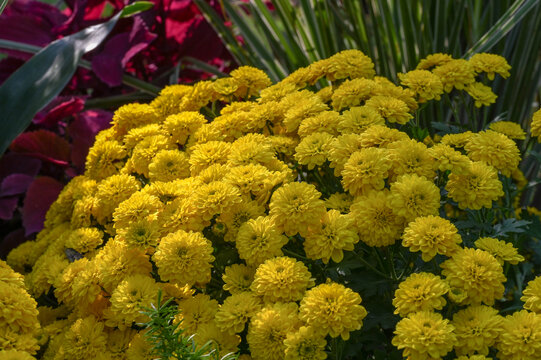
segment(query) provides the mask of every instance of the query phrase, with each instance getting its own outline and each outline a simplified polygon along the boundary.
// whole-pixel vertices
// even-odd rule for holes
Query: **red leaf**
[[[61,166],[69,166],[68,162],[70,157],[70,146],[67,141],[51,131],[43,130],[39,130],[31,132],[26,132],[20,135],[14,140],[10,146],[10,150],[47,161],[48,161]]]
[[[83,110],[85,101],[83,97],[73,96],[59,96],[38,113],[36,115],[33,120],[33,123],[49,127],[54,126],[59,121],[75,114]]]
[[[24,193],[32,182],[34,177],[29,175],[16,173],[17,174],[12,174],[8,176],[3,179],[0,185],[0,196],[8,196],[20,194]]]
[[[13,213],[17,207],[18,202],[18,198],[17,196],[14,196],[10,197],[0,198],[0,219],[7,220],[11,219],[13,217]]]
[[[112,119],[112,113],[99,109],[87,110],[77,115],[75,120],[69,125],[68,130],[70,136],[72,140],[72,145],[71,160],[74,166],[80,170],[84,170],[85,161],[90,147],[94,142],[96,134],[102,130],[109,127]]]
[[[63,187],[62,184],[53,178],[44,176],[35,179],[29,187],[24,202],[22,214],[23,225],[25,229],[25,235],[27,236],[33,233],[38,232],[43,229],[43,224],[45,219],[45,215],[51,204],[55,201]]]

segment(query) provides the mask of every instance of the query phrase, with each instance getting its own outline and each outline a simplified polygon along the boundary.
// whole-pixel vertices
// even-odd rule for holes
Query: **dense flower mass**
[[[518,166],[521,156],[515,141],[521,139],[519,128],[494,121],[487,130],[439,135],[419,126],[425,104],[458,93],[486,106],[491,97],[481,83],[494,74],[507,75],[501,59],[484,56],[470,61],[439,53],[422,60],[417,69],[398,76],[403,87],[375,74],[373,62],[358,50],[348,50],[299,70],[274,85],[263,71],[243,66],[224,78],[168,87],[150,104],[127,104],[116,110],[111,128],[100,133],[87,158],[87,172],[71,181],[48,211],[44,228],[33,241],[17,248],[8,255],[8,264],[25,275],[24,279],[0,264],[0,287],[19,290],[0,292],[0,345],[9,350],[33,353],[41,346],[46,359],[148,359],[154,356],[140,325],[149,319],[139,310],[155,305],[160,291],[178,313],[172,323],[201,345],[210,342],[220,356],[238,351],[241,359],[314,359],[339,358],[342,350],[353,358],[377,358],[383,350],[413,360],[460,356],[475,359],[499,351],[503,358],[516,359],[511,349],[518,344],[523,323],[532,335],[522,353],[536,355],[540,293],[537,279],[528,283],[522,295],[526,315],[503,319],[498,312],[500,302],[512,301],[504,286],[509,268],[525,259],[520,253],[530,244],[518,243],[504,232],[511,227],[518,235],[527,221],[512,223],[515,200],[526,185]],[[50,302],[39,307],[39,329],[36,306],[22,286],[35,298]],[[378,338],[377,352],[369,343]],[[496,223],[506,215],[506,224]]]

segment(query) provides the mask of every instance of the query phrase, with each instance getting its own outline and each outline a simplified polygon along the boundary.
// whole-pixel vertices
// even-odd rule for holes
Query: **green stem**
[[[122,81],[124,84],[133,88],[152,95],[154,96],[158,95],[161,89],[156,86],[129,75],[124,74],[122,77]],[[0,39],[0,48],[25,52],[35,54],[42,50],[43,48],[36,46],[8,40]],[[90,62],[82,59],[79,62],[78,66],[89,70],[93,70]]]
[[[375,273],[376,273],[384,278],[390,280],[394,280],[391,278],[386,274],[382,272],[373,266],[364,259],[363,259],[361,255],[357,254],[356,254],[359,261],[364,265]]]

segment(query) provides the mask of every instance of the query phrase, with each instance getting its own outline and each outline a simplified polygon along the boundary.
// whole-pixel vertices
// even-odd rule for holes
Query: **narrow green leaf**
[[[539,4],[539,0],[522,0],[514,3],[490,29],[480,38],[478,42],[474,45],[465,53],[464,58],[470,58],[474,53],[487,52],[518,24],[535,6]]]
[[[10,144],[31,122],[36,113],[58,95],[72,77],[82,56],[86,53],[96,48],[108,35],[124,12],[122,11],[105,23],[89,27],[74,34],[55,41],[37,53],[6,80],[0,87],[0,154],[3,154]],[[135,4],[131,11],[143,9]]]
[[[154,5],[152,2],[148,1],[138,1],[136,2],[128,5],[123,8],[121,12],[121,18],[126,18],[145,11],[151,9]]]
[[[194,68],[216,75],[219,77],[223,77],[228,76],[227,74],[221,71],[217,68],[211,65],[192,57],[187,56],[180,58],[181,62],[187,62],[192,64],[195,65]]]
[[[0,16],[7,5],[8,1],[9,0],[0,0]]]

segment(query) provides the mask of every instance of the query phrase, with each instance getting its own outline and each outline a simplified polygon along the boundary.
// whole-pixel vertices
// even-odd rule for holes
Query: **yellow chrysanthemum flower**
[[[317,224],[322,216],[326,213],[325,203],[320,198],[321,195],[314,185],[304,182],[296,182],[286,184],[277,189],[273,194],[269,206],[269,216],[273,217],[277,228],[284,232],[287,236],[292,236],[298,233],[302,235],[306,233],[309,226]]]
[[[449,291],[449,287],[439,276],[429,273],[421,272],[423,273],[415,273],[411,275],[406,279],[400,283],[392,301],[395,308],[394,313],[404,317],[411,313],[422,311],[430,311],[434,309],[441,310],[446,303],[446,301],[443,296]]]
[[[389,156],[392,162],[391,171],[391,181],[395,181],[400,175],[409,174],[415,174],[429,179],[433,179],[435,175],[435,161],[425,144],[412,139],[402,140],[391,143],[386,147],[389,149]]]
[[[401,84],[411,89],[417,94],[419,103],[423,103],[431,99],[439,100],[442,93],[443,95],[443,84],[439,77],[426,70],[419,69],[417,70],[410,71],[405,74],[400,73],[398,74]]]
[[[188,161],[188,158],[185,153],[178,150],[160,150],[149,164],[149,179],[152,181],[163,181],[165,182],[185,178],[190,176],[190,165]]]
[[[360,106],[356,107],[352,107],[341,114],[339,118],[338,129],[341,134],[361,134],[368,128],[373,125],[385,125],[385,122],[383,118],[375,109],[365,106]]]
[[[200,233],[180,230],[167,235],[160,241],[152,258],[158,268],[158,272],[162,280],[176,282],[182,284],[187,284],[204,285],[210,281],[212,264],[215,259],[212,255],[213,249],[211,242]]]
[[[389,128],[385,126],[381,125],[373,125],[368,128],[360,135],[360,139],[362,148],[369,147],[380,147],[386,148],[390,144],[402,140],[408,140],[409,138],[407,134],[396,129]]]
[[[152,357],[154,352],[151,345],[149,341],[147,341],[145,335],[145,331],[140,331],[133,337],[126,352],[126,356],[127,360],[146,360]]]
[[[126,228],[135,221],[144,220],[154,221],[158,218],[158,214],[163,207],[163,205],[158,197],[142,192],[136,192],[126,200],[119,204],[113,214],[114,225],[116,229]]]
[[[261,70],[253,67],[247,66],[241,66],[231,71],[230,75],[237,85],[237,89],[235,95],[242,98],[246,98],[258,95],[261,90],[271,85],[271,81],[267,75]]]
[[[490,87],[478,82],[474,82],[466,86],[465,90],[474,100],[474,105],[479,108],[482,106],[488,106],[496,101],[497,95],[493,93]]]
[[[180,84],[175,84],[164,87],[159,94],[150,104],[154,108],[162,118],[166,118],[167,116],[175,114],[180,111],[178,105],[182,98],[192,91],[192,87],[188,85]]]
[[[452,60],[453,60],[452,56],[451,56],[447,54],[440,53],[437,53],[429,55],[427,57],[421,60],[420,61],[417,66],[416,69],[427,70],[434,67],[443,65]]]
[[[441,144],[442,144],[457,148],[463,148],[469,141],[473,134],[471,131],[465,131],[465,132],[454,134],[447,134],[443,136],[441,140]]]
[[[194,190],[192,199],[194,207],[196,208],[199,216],[206,220],[210,220],[215,216],[227,212],[237,203],[241,201],[239,190],[234,186],[226,182],[218,181],[214,181],[208,184],[204,184]]]
[[[217,352],[219,357],[222,358],[227,354],[235,353],[238,352],[238,346],[242,338],[238,335],[223,331],[217,326],[216,321],[205,323],[198,327],[197,333],[195,333],[194,339],[197,345],[201,347],[211,341],[211,347]]]
[[[430,154],[436,161],[436,165],[439,171],[450,171],[456,174],[463,174],[469,169],[471,162],[469,158],[458,151],[454,150],[451,146],[444,144],[440,143],[428,149]]]
[[[339,112],[333,111],[323,111],[312,117],[306,118],[302,121],[299,127],[298,131],[298,135],[302,138],[304,138],[315,133],[326,133],[334,136],[338,135],[339,122],[341,122],[341,117]]]
[[[294,156],[299,164],[308,166],[308,170],[311,170],[324,164],[327,159],[329,146],[333,137],[329,134],[323,132],[319,133],[316,133],[309,135],[302,139],[298,146],[296,147]]]
[[[374,77],[375,73],[374,69],[374,65],[371,59],[359,50],[344,50],[330,57],[327,61],[327,67],[325,71],[325,74],[328,80],[332,81],[349,77],[350,79],[361,78],[366,78],[370,79]]]
[[[127,278],[122,282],[118,286],[112,293],[110,300],[111,304],[110,308],[106,309],[104,313],[106,320],[106,324],[111,327],[118,326],[121,330],[131,327],[133,323],[142,323],[148,321],[148,317],[141,312],[143,308],[147,308],[156,303],[159,288],[153,278],[143,275],[134,275]]]
[[[249,220],[239,228],[236,245],[240,258],[245,260],[247,264],[255,266],[261,264],[266,260],[274,257],[283,255],[281,248],[288,242],[288,238],[280,233],[276,225],[273,218],[260,216],[259,218]]]
[[[433,69],[432,72],[439,77],[442,82],[443,86],[445,92],[450,93],[454,88],[461,90],[471,83],[475,82],[475,72],[473,66],[468,61],[461,59],[453,59],[438,66]]]
[[[502,331],[500,335],[499,340],[496,344],[498,359],[505,360],[516,360],[523,359],[536,360],[541,359],[541,315],[529,312],[525,310],[520,310],[511,315],[506,316],[503,321],[502,327]]]
[[[82,254],[89,252],[95,249],[103,243],[103,232],[96,228],[91,227],[87,228],[86,227],[74,230],[69,236],[65,244],[66,248],[70,248]]]
[[[105,141],[92,146],[90,149],[87,156],[85,166],[85,176],[95,180],[102,180],[116,174],[123,165],[124,164],[124,160],[128,155],[125,148],[119,143],[115,141]]]
[[[435,360],[440,359],[452,350],[456,340],[455,334],[453,333],[454,327],[449,324],[449,320],[443,319],[441,315],[437,313],[426,311],[421,311],[412,314],[398,322],[396,326],[395,335],[392,340],[392,344],[400,350],[404,348],[403,356],[410,360]]]
[[[301,325],[297,311],[297,305],[294,303],[275,303],[277,304],[268,305],[254,315],[251,320],[246,337],[253,360],[283,360],[285,356],[285,346],[284,341],[289,333],[295,332]]]
[[[255,272],[255,268],[247,266],[243,264],[233,264],[226,267],[222,276],[224,282],[223,286],[224,290],[228,291],[232,294],[237,294],[237,293],[250,291],[251,285],[254,279]]]
[[[377,85],[374,81],[362,78],[357,78],[359,79],[346,80],[335,89],[332,95],[332,106],[334,110],[339,111],[347,107],[347,108],[360,105],[363,102],[370,98],[373,88]]]
[[[126,171],[134,172],[149,178],[149,166],[158,153],[163,150],[172,150],[176,147],[173,141],[169,136],[159,135],[155,135],[144,138],[134,148],[131,156],[126,164]]]
[[[178,314],[175,316],[174,323],[180,322],[179,327],[184,330],[189,334],[195,334],[201,326],[209,323],[213,321],[218,310],[219,306],[218,302],[206,294],[197,294],[197,295],[181,300],[178,305]]]
[[[348,213],[351,206],[353,202],[353,197],[346,193],[338,192],[337,193],[331,194],[328,199],[325,200],[326,207],[330,210],[330,209],[337,210],[341,213],[344,214]]]
[[[344,165],[342,173],[342,185],[351,195],[356,196],[363,195],[374,190],[382,190],[385,185],[385,180],[388,176],[392,164],[388,149],[372,148],[366,148],[352,154]]]
[[[107,360],[106,351],[107,335],[104,330],[104,323],[98,321],[93,317],[86,317],[76,320],[71,326],[64,335],[62,343],[58,352],[63,355],[67,359],[86,359]]]
[[[334,168],[334,174],[336,177],[340,176],[345,164],[349,158],[353,153],[362,150],[361,140],[361,136],[358,134],[345,134],[334,138],[329,146],[328,155],[328,159],[330,163],[329,167]]]
[[[219,308],[215,316],[216,325],[223,331],[231,334],[240,333],[243,331],[248,320],[258,312],[262,307],[262,301],[253,292],[241,292],[227,297]]]
[[[493,305],[495,301],[503,296],[504,290],[503,284],[506,280],[502,267],[494,257],[488,252],[478,249],[467,248],[458,250],[452,257],[441,264],[442,272],[451,288],[456,288],[465,292],[467,296],[462,302],[464,304],[477,304],[484,303],[488,305]]]
[[[529,282],[523,292],[523,295],[520,300],[525,302],[523,308],[541,315],[541,276],[538,276],[533,280]]]
[[[311,327],[302,326],[295,332],[289,333],[284,341],[285,349],[285,360],[323,360],[327,358],[327,353],[324,351],[326,344],[325,338]]]
[[[505,260],[511,264],[516,265],[520,262],[524,261],[524,257],[518,254],[517,249],[510,243],[493,238],[488,237],[484,237],[479,239],[474,242],[475,246],[479,249],[487,251],[495,257],[502,266]]]
[[[93,216],[97,219],[100,224],[104,224],[108,221],[112,220],[112,214],[118,205],[127,199],[141,188],[139,181],[135,177],[128,175],[121,174],[117,175],[114,175],[105,179],[98,184],[96,196],[96,204],[93,208]]]
[[[391,193],[387,190],[382,191],[374,191],[364,196],[357,197],[351,207],[351,215],[353,218],[359,234],[359,239],[367,245],[379,247],[391,245],[399,239],[404,227],[404,219],[393,212],[393,207],[391,204]]]
[[[513,122],[507,121],[498,121],[490,124],[489,127],[492,130],[507,136],[508,138],[518,140],[524,140],[526,137],[526,132],[522,129],[521,125]]]
[[[537,137],[538,142],[541,142],[541,109],[535,112],[534,112],[530,126],[530,130],[532,137]]]
[[[284,111],[283,122],[286,131],[290,133],[296,132],[299,126],[304,119],[315,116],[323,111],[328,110],[328,106],[324,103],[321,100],[317,95],[307,90],[303,90],[291,93],[287,95],[280,101],[279,106]]]
[[[307,257],[311,259],[321,259],[326,265],[331,258],[334,262],[339,263],[344,257],[343,250],[352,251],[355,245],[359,240],[358,234],[354,229],[354,218],[351,216],[343,215],[337,210],[330,210],[322,217],[320,227],[312,228],[306,236],[303,244],[305,251]]]
[[[495,54],[483,53],[479,53],[472,56],[469,60],[473,67],[476,72],[479,73],[483,72],[486,73],[489,80],[494,80],[496,73],[505,78],[509,77],[510,75],[509,71],[511,68],[504,57]]]
[[[391,123],[397,123],[402,125],[407,123],[407,122],[414,117],[409,113],[410,110],[405,102],[401,100],[394,97],[378,95],[379,96],[374,96],[365,102],[365,106],[372,108],[378,112],[384,119]]]
[[[141,126],[159,122],[160,118],[158,113],[155,108],[147,104],[141,104],[133,103],[131,104],[123,105],[115,111],[112,122],[114,131],[118,135],[122,136],[130,130]]]
[[[455,328],[455,334],[457,338],[457,342],[455,346],[455,352],[459,355],[472,355],[476,352],[487,356],[489,352],[489,347],[493,346],[497,341],[502,330],[501,327],[503,318],[499,315],[497,310],[488,306],[482,305],[473,305],[459,311],[453,315],[453,319],[451,323]]]
[[[301,302],[299,310],[301,319],[321,334],[329,334],[333,337],[341,336],[343,340],[348,340],[350,332],[361,328],[362,324],[362,320],[366,317],[367,313],[365,309],[361,304],[361,297],[350,289],[340,284],[331,282],[319,285],[307,291]]]
[[[254,201],[244,200],[243,201],[234,205],[226,212],[221,214],[217,219],[217,223],[224,224],[226,228],[226,232],[224,236],[224,240],[230,242],[236,241],[239,229],[245,222],[251,219],[256,219],[257,217],[265,215],[265,209]]]
[[[413,174],[403,175],[395,182],[391,186],[391,203],[394,212],[398,215],[403,217],[408,222],[412,221],[420,216],[437,215],[440,205],[440,193],[439,189],[435,184],[423,177]]]
[[[0,360],[35,360],[35,357],[34,357],[27,352],[26,351],[12,350],[0,350]]]
[[[142,250],[146,250],[156,246],[162,236],[163,232],[158,222],[146,219],[136,220],[126,227],[119,229],[117,236],[119,241],[124,241],[128,247],[134,248],[138,248]]]
[[[225,164],[232,144],[221,141],[210,141],[205,143],[196,145],[191,149],[190,158],[189,157],[190,168],[192,175],[196,175],[204,169],[215,163]]]
[[[458,229],[448,220],[438,216],[428,215],[430,216],[417,217],[414,221],[410,222],[404,231],[402,238],[402,245],[413,252],[421,251],[421,256],[424,262],[428,262],[438,254],[450,256],[456,252],[460,248],[458,244],[462,242],[461,236],[458,233]]]
[[[267,260],[257,268],[251,288],[254,293],[262,297],[266,303],[296,301],[301,299],[307,289],[315,285],[315,282],[304,263],[288,257],[277,257]]]

